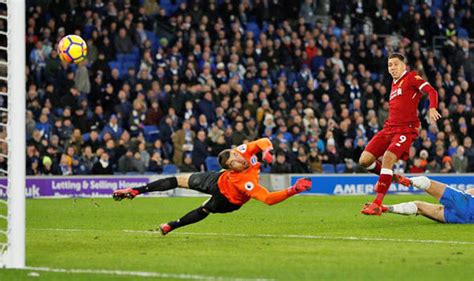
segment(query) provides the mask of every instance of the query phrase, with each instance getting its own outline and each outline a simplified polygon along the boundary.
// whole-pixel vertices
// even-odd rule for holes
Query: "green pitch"
[[[179,229],[164,237],[146,231],[172,219],[176,219],[203,202],[206,198],[138,198],[132,201],[115,202],[111,199],[95,199],[27,200],[27,265],[31,267],[48,267],[54,269],[77,269],[87,273],[50,272],[36,270],[0,270],[0,280],[139,280],[181,280],[185,279],[204,280],[268,279],[283,280],[471,280],[474,260],[474,225],[443,225],[421,217],[407,217],[388,214],[378,217],[369,217],[358,214],[362,205],[370,197],[326,197],[300,196],[270,207],[258,202],[251,202],[232,214],[212,215],[200,223]],[[385,203],[395,203],[417,199],[433,201],[427,196],[389,196]],[[114,275],[96,270],[133,271],[133,275]],[[145,274],[151,277],[140,277],[135,274]]]

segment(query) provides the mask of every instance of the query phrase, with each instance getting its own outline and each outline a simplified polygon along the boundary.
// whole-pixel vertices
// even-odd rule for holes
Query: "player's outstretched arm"
[[[273,150],[273,146],[269,138],[262,138],[255,141],[250,142],[237,147],[237,150],[244,154],[252,155],[257,153],[261,151],[263,152],[263,159],[267,162],[271,163],[272,162],[268,160],[273,160],[273,158],[270,152]]]
[[[286,189],[274,192],[269,192],[265,187],[261,186],[251,194],[253,198],[262,202],[268,205],[273,205],[278,203],[294,195],[311,189],[311,180],[308,178],[299,178],[293,186],[291,186]]]

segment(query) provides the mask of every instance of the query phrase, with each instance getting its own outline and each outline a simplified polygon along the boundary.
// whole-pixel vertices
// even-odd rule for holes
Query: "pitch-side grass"
[[[111,199],[39,199],[27,201],[27,264],[32,270],[0,270],[0,280],[135,280],[140,279],[153,280],[236,280],[240,279],[309,280],[471,280],[474,261],[474,225],[443,225],[421,217],[410,217],[385,214],[380,217],[369,217],[359,214],[362,204],[372,198],[363,196],[342,197],[299,196],[270,207],[256,201],[250,202],[234,213],[211,215],[202,222],[177,230],[164,237],[148,231],[167,221],[178,218],[187,212],[199,206],[206,198],[138,198],[132,201],[115,202]],[[427,196],[400,196],[388,195],[385,203],[395,203],[413,200],[434,201]],[[54,272],[41,270],[36,267],[47,267],[54,270],[83,270],[74,272]]]

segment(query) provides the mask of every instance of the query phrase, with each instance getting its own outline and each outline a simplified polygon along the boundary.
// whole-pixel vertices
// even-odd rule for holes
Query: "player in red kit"
[[[429,109],[429,117],[430,123],[434,124],[441,116],[437,110],[437,101],[438,93],[434,88],[414,71],[407,71],[405,57],[399,53],[392,53],[388,59],[388,70],[393,79],[389,100],[389,116],[384,125],[384,128],[371,139],[359,160],[359,164],[374,173],[380,175],[375,187],[376,197],[372,204],[366,204],[361,212],[366,215],[381,215],[382,211],[382,201],[391,184],[392,179],[404,185],[411,185],[410,180],[401,176],[393,174],[393,165],[400,159],[406,160],[411,145],[418,135],[420,124],[418,117],[418,105],[423,92],[428,94],[430,102]],[[383,157],[381,162],[378,160],[382,155]]]

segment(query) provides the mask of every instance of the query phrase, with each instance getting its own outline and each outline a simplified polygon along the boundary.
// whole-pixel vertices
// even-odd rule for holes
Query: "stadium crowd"
[[[473,4],[471,0],[429,1],[350,1],[288,1],[245,0],[241,1],[167,1],[163,0],[27,1],[27,175],[57,175],[135,173],[162,173],[164,168],[177,166],[181,173],[213,169],[205,159],[216,156],[223,149],[262,137],[269,137],[275,146],[276,161],[265,171],[275,173],[319,173],[332,171],[351,173],[361,171],[356,162],[369,139],[381,129],[388,114],[388,95],[391,79],[386,70],[387,55],[394,51],[405,53],[411,67],[424,76],[439,92],[439,110],[443,117],[436,126],[427,124],[428,98],[421,102],[419,110],[422,128],[406,162],[401,161],[397,167],[405,172],[458,173],[474,171],[474,132],[473,97],[474,57],[472,40],[474,33]],[[61,62],[55,49],[59,40],[68,33],[82,36],[88,43],[88,61],[74,65]]]

